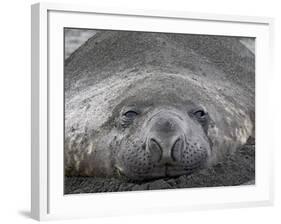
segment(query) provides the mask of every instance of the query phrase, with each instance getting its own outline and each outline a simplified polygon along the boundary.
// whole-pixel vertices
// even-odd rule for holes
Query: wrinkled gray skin
[[[99,33],[88,41],[66,61],[65,72],[65,175],[70,176],[80,176],[125,177],[134,180],[142,180],[187,174],[191,173],[198,169],[210,166],[223,159],[226,154],[234,152],[237,148],[245,143],[250,136],[254,136],[254,55],[240,43],[237,38],[204,36],[159,34],[148,33],[103,31]]]

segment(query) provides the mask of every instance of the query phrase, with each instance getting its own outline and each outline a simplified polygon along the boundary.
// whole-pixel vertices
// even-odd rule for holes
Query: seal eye
[[[128,127],[133,121],[139,113],[133,110],[128,110],[128,111],[122,114],[121,121],[121,126],[124,128]]]
[[[131,110],[126,112],[125,111],[124,115],[126,118],[131,119],[135,118],[138,114],[137,112]]]
[[[206,114],[205,111],[204,111],[200,109],[200,110],[195,111],[194,114],[197,119],[200,119],[205,118]]]

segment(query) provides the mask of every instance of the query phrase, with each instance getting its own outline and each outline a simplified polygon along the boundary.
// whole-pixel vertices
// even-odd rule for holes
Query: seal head
[[[120,172],[131,179],[141,179],[158,178],[168,176],[177,176],[190,173],[199,168],[204,167],[211,152],[210,142],[204,129],[208,124],[209,119],[207,113],[201,108],[187,110],[183,111],[181,107],[168,107],[163,106],[151,108],[141,108],[136,106],[126,109],[121,115],[120,121],[122,129],[127,129],[128,135],[120,141],[120,146],[117,154],[115,166]]]

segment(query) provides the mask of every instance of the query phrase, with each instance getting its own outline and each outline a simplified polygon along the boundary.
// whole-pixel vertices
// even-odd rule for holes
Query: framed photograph
[[[181,211],[196,209],[272,205],[273,197],[272,183],[273,179],[271,137],[268,131],[273,112],[268,109],[268,98],[267,94],[272,76],[272,33],[273,19],[268,18],[177,12],[111,9],[98,9],[94,7],[40,3],[32,6],[32,187],[31,210],[33,218],[40,220]]]

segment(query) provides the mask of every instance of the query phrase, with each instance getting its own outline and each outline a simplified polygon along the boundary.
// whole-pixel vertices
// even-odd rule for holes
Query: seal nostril
[[[151,138],[149,142],[150,146],[153,147],[161,148],[159,143],[153,138]]]
[[[151,138],[148,143],[148,147],[149,149],[153,160],[159,162],[161,158],[162,154],[162,150],[160,144],[153,138]]]
[[[183,145],[183,140],[180,138],[178,138],[175,142],[173,146],[172,147],[171,152],[171,156],[174,161],[175,161],[181,157],[181,153]]]

